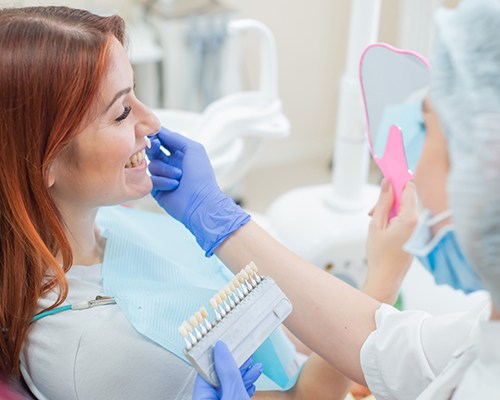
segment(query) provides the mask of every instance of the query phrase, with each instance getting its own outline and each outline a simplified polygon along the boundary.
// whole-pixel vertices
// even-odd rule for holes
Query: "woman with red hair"
[[[33,394],[39,399],[158,398],[157,393],[163,393],[162,398],[191,398],[195,373],[193,369],[134,330],[116,306],[97,308],[91,313],[69,312],[30,323],[40,311],[53,309],[65,303],[88,300],[87,293],[103,294],[100,275],[106,241],[96,223],[97,210],[102,206],[118,204],[142,197],[150,192],[152,186],[144,159],[145,137],[160,130],[159,120],[134,95],[133,73],[124,48],[124,22],[119,16],[101,17],[86,11],[59,7],[32,7],[0,10],[0,291],[0,369],[9,375],[22,374]]]
[[[153,113],[135,97],[133,72],[124,47],[124,22],[119,16],[100,17],[87,11],[60,7],[0,8],[0,340],[0,369],[10,377],[21,373],[29,388],[38,399],[62,400],[79,399],[192,399],[196,371],[175,355],[139,333],[118,306],[98,307],[88,311],[58,313],[47,318],[40,317],[104,294],[102,271],[107,240],[96,222],[99,207],[119,204],[148,195],[152,188],[145,158],[146,137],[160,131],[160,123]],[[326,376],[330,373],[337,379],[325,380],[325,387],[335,387],[340,393],[345,390],[346,380],[322,360],[315,359],[314,365]],[[256,372],[239,388],[246,396],[253,395]],[[198,379],[196,395],[214,391]],[[180,170],[171,175],[167,185],[173,188],[179,183]],[[330,397],[333,392],[314,382],[318,394]],[[231,367],[231,376],[240,379],[240,370]],[[242,376],[256,370],[246,364]],[[307,380],[301,379],[299,389],[307,386]],[[134,239],[133,225],[128,237]],[[224,392],[231,398],[231,389]]]

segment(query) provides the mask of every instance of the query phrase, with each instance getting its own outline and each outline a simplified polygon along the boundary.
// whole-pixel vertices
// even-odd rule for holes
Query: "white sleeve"
[[[415,399],[441,371],[447,363],[455,350],[464,342],[477,322],[480,313],[476,308],[468,313],[457,313],[440,316],[434,316],[424,311],[406,311],[402,312],[384,303],[375,314],[376,330],[371,333],[362,347],[360,357],[361,366],[368,386],[378,400],[397,400]]]

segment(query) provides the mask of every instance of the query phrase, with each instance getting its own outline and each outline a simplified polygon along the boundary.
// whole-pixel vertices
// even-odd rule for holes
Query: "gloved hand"
[[[255,387],[254,383],[262,373],[262,365],[258,363],[252,366],[252,359],[251,357],[238,369],[234,359],[226,345],[219,340],[215,345],[214,350],[214,358],[215,368],[221,385],[218,389],[207,383],[199,374],[196,380],[193,393],[193,400],[246,400],[251,398],[255,392]]]
[[[206,253],[206,256],[211,256],[217,246],[236,230],[249,221],[250,215],[245,212],[230,198],[221,192],[217,184],[213,170],[206,152],[202,145],[181,135],[162,128],[153,140],[151,149],[146,150],[150,160],[149,169],[152,176],[153,188],[152,194],[161,207],[176,219],[180,221],[195,237],[198,243]],[[171,180],[179,169],[183,172],[179,184],[175,190],[171,190]],[[160,149],[161,145],[170,152],[170,156],[165,155]]]

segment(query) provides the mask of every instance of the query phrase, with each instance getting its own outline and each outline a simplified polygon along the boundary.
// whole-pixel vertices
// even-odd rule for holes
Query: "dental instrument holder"
[[[415,94],[422,96],[428,85],[430,77],[429,62],[419,54],[411,51],[398,49],[384,43],[376,43],[369,46],[364,50],[360,60],[359,69],[359,76],[365,108],[369,149],[373,159],[385,177],[393,187],[394,201],[389,215],[389,219],[395,216],[399,208],[402,192],[407,182],[412,179],[416,165],[409,165],[406,152],[411,149],[405,147],[404,134],[408,134],[410,126],[399,126],[392,122],[387,128],[383,123],[384,114],[393,106],[411,101],[415,102]],[[410,150],[414,152],[421,152],[420,148]],[[382,149],[384,154],[379,154]]]
[[[242,365],[280,325],[292,311],[292,304],[271,277],[262,277],[261,281],[225,316],[218,322],[190,349],[184,349],[185,356],[202,377],[212,385],[216,387],[220,385],[215,368],[213,358],[213,347],[218,340],[223,341],[231,352],[238,366]]]

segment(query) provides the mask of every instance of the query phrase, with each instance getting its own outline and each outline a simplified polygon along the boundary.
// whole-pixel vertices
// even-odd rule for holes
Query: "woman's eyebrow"
[[[132,89],[131,87],[126,87],[128,88],[123,89],[116,93],[111,102],[107,107],[105,111],[109,110],[109,109],[118,99],[124,95],[129,93]]]

